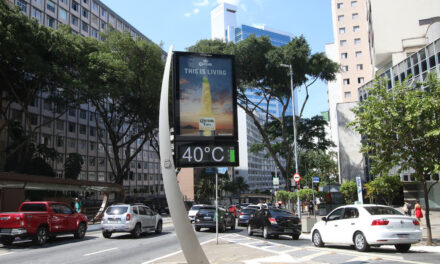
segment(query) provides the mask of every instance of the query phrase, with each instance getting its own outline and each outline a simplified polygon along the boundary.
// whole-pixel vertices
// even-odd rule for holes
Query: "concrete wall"
[[[355,114],[350,110],[358,104],[354,102],[352,103],[341,103],[337,104],[338,133],[339,139],[339,152],[340,182],[344,182],[350,180],[355,180],[356,177],[362,177],[365,182],[364,167],[364,161],[363,156],[360,152],[361,142],[361,136],[352,129],[347,127],[348,123],[355,119]]]
[[[194,168],[182,168],[177,176],[177,178],[179,185],[184,201],[194,201]]]

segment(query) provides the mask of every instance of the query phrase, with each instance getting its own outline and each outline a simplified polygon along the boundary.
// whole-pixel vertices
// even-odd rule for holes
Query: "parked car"
[[[112,233],[121,232],[126,232],[131,233],[134,238],[140,237],[142,233],[150,231],[159,234],[162,232],[163,221],[161,216],[148,207],[140,203],[138,204],[118,204],[108,207],[102,218],[102,233],[104,238],[111,238]]]
[[[350,205],[338,207],[312,227],[312,241],[316,247],[321,247],[325,244],[340,244],[353,245],[359,251],[367,251],[370,246],[390,245],[394,245],[397,250],[401,252],[407,252],[413,244],[421,241],[422,235],[419,222],[414,218],[406,216],[399,211],[389,206],[365,204],[363,205]]]
[[[195,231],[199,231],[203,228],[208,228],[212,230],[216,228],[216,206],[202,206],[199,210],[195,217]],[[218,226],[219,232],[225,232],[226,228],[229,227],[233,230],[235,229],[235,218],[232,213],[228,211],[223,208],[218,208],[218,216],[219,214],[218,222]]]
[[[195,216],[199,210],[202,206],[208,206],[204,204],[195,204],[197,205],[193,205],[188,212],[188,217],[191,223],[193,223],[195,219]]]
[[[255,233],[261,233],[266,240],[272,236],[278,237],[278,235],[290,235],[295,240],[299,239],[301,232],[301,222],[299,218],[293,214],[287,211],[274,208],[270,208],[266,209],[264,208],[257,211],[255,215],[249,219],[249,222],[247,228],[247,232],[249,236],[253,235]]]
[[[49,238],[54,238],[58,235],[72,233],[75,238],[82,239],[85,235],[88,224],[86,217],[82,214],[76,212],[67,204],[59,202],[45,202],[25,202],[20,205],[18,212],[14,212],[0,213],[0,240],[3,245],[11,245],[16,237],[25,238],[32,238],[37,245],[44,245]]]
[[[255,214],[258,210],[256,208],[248,207],[244,207],[240,212],[240,214],[238,220],[238,226],[247,226],[250,218],[255,215]]]

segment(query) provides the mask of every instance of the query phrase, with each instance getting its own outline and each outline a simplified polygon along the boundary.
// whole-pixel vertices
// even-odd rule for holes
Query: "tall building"
[[[45,144],[49,147],[53,147],[60,155],[51,165],[59,179],[64,177],[64,163],[68,153],[75,152],[83,156],[84,163],[78,179],[84,180],[106,182],[111,182],[115,179],[110,168],[109,159],[104,152],[104,147],[100,142],[99,137],[103,138],[106,144],[110,145],[104,126],[100,121],[96,127],[95,113],[94,108],[87,104],[82,104],[78,109],[71,109],[55,121],[49,123],[41,127],[38,132],[38,136],[35,140],[37,144]],[[111,25],[117,30],[129,32],[133,38],[139,37],[151,41],[140,32],[99,0],[8,0],[14,4],[19,6],[24,14],[36,20],[41,24],[55,29],[61,24],[71,25],[73,34],[100,39],[100,33],[105,30]],[[153,197],[164,195],[163,182],[160,167],[159,157],[149,144],[145,144],[135,159],[130,165],[130,173],[122,183],[128,196]],[[45,95],[41,93],[30,108],[32,115],[31,122],[34,127],[44,123],[54,116],[53,105],[45,99]],[[21,120],[18,109],[12,109],[9,114]]]
[[[250,191],[272,189],[273,185],[272,179],[273,175],[280,175],[272,158],[266,158],[267,152],[262,150],[258,153],[253,153],[249,151],[250,147],[254,144],[262,141],[261,135],[250,117],[239,106],[238,109],[239,136],[240,162],[240,166],[234,169],[234,177],[242,176],[250,186]],[[238,42],[247,38],[253,34],[258,37],[263,36],[267,36],[273,45],[279,47],[284,45],[290,42],[292,38],[291,34],[277,30],[264,27],[254,27],[246,25],[237,26],[237,18],[236,20],[237,7],[230,4],[222,3],[211,11],[211,35],[212,39],[219,39],[228,42]],[[274,102],[265,102],[261,103],[261,96],[250,90],[246,92],[247,97],[264,108],[269,104],[269,111],[276,116],[281,116],[281,104]],[[298,113],[298,103],[297,91],[294,92],[295,111]],[[292,115],[292,108],[288,108],[287,115]],[[285,186],[284,179],[280,179],[280,186]],[[286,68],[286,74],[288,73]]]

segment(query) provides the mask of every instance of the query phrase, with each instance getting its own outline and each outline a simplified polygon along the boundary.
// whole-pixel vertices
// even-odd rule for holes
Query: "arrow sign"
[[[293,180],[298,183],[299,181],[300,183],[301,178],[299,173],[295,173],[293,176]]]

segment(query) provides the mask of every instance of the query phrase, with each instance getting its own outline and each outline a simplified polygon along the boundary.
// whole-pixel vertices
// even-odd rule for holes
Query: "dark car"
[[[238,226],[247,226],[250,218],[255,214],[258,210],[254,208],[250,208],[246,207],[241,210],[238,221]]]
[[[199,231],[203,228],[208,228],[212,230],[216,229],[216,210],[215,206],[202,206],[199,210],[195,217],[195,231]],[[219,225],[218,226],[219,232],[225,232],[226,228],[229,227],[233,230],[235,229],[235,219],[234,214],[222,208],[218,208],[219,217],[218,221]]]
[[[250,218],[247,230],[249,237],[254,233],[262,233],[263,237],[267,239],[273,236],[278,237],[278,235],[290,235],[294,240],[298,239],[301,233],[301,223],[298,217],[287,211],[282,210],[273,208],[266,209],[262,209],[256,212],[254,216]]]

